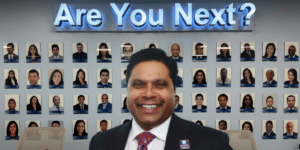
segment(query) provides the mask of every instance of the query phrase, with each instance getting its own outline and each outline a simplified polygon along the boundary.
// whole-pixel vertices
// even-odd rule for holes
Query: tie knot
[[[155,137],[155,135],[149,132],[144,132],[136,136],[137,141],[142,145],[148,145]]]

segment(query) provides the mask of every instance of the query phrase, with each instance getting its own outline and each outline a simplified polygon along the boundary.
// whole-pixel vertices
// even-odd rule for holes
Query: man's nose
[[[144,97],[142,98],[152,99],[150,98],[155,98],[157,95],[153,86],[152,85],[148,85],[145,89],[142,96]]]

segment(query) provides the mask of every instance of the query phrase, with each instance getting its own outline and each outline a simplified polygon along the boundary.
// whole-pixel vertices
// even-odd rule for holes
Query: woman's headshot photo
[[[263,42],[263,54],[262,61],[277,61],[277,51],[276,53],[277,42]]]
[[[129,113],[129,111],[127,105],[127,94],[122,94],[122,107],[121,112],[124,113]]]
[[[241,68],[241,83],[240,83],[241,85],[239,86],[244,87],[255,87],[255,68]]]
[[[18,69],[4,69],[5,86],[5,89],[17,89],[19,88],[18,79],[19,81]]]
[[[240,120],[240,129],[243,130],[250,130],[253,134],[253,130],[254,120]]]
[[[41,100],[41,95],[27,95],[27,114],[41,114],[41,104],[39,100]]]
[[[207,87],[207,82],[206,78],[207,68],[193,68],[193,75],[194,73],[192,85],[194,87]]]
[[[111,49],[111,43],[97,43],[97,62],[112,62]]]
[[[256,105],[254,105],[255,99],[254,100],[255,96],[255,93],[249,93],[251,94],[245,93],[241,93],[241,99],[240,112],[254,112],[254,108],[255,110],[254,106]]]
[[[27,63],[40,63],[41,61],[41,57],[40,53],[41,53],[40,47],[40,43],[26,43],[27,50],[26,53],[27,53],[26,60]]]
[[[145,43],[145,47],[143,48],[148,49],[156,49],[154,48],[159,49],[159,43]]]
[[[19,121],[5,121],[6,133],[6,140],[19,140]]]
[[[217,61],[231,61],[231,42],[217,42]]]
[[[50,89],[55,88],[64,88],[63,72],[63,69],[49,69],[49,87]]]
[[[73,69],[73,88],[87,88],[88,86],[88,82],[86,81],[88,81],[87,77],[88,79],[87,74],[87,69]]]
[[[284,79],[285,83],[284,81],[284,88],[298,88],[299,86],[298,75],[297,75],[299,71],[299,69],[292,68],[288,69],[290,68],[285,68],[284,71],[285,72]]]
[[[74,141],[76,139],[86,139],[88,138],[87,127],[87,120],[73,120],[73,137]]]
[[[40,127],[40,121],[26,121],[26,127]]]

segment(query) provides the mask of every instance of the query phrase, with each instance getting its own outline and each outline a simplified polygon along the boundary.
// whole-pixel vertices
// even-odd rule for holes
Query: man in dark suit
[[[8,54],[4,55],[4,59],[6,60],[10,59],[9,60],[15,59],[13,60],[18,60],[19,58],[19,56],[13,53],[14,51],[14,44],[12,43],[8,43],[7,46],[7,50]]]
[[[293,122],[288,122],[286,125],[286,130],[287,132],[283,134],[284,137],[282,138],[287,139],[297,139],[297,137],[298,133],[294,132],[293,133],[294,127],[294,126]]]
[[[107,69],[102,69],[100,72],[100,79],[101,81],[96,84],[98,84],[98,88],[112,88],[112,84],[109,82],[108,81],[110,76],[109,75],[109,70]]]
[[[266,139],[271,138],[276,139],[276,134],[272,131],[273,127],[273,125],[272,120],[271,122],[270,120],[266,122],[266,131],[263,135],[263,139]]]
[[[173,58],[176,62],[183,62],[183,57],[179,56],[180,52],[180,47],[177,43],[173,43],[175,44],[172,44],[171,49],[172,56],[169,57]]]
[[[285,56],[285,61],[299,61],[299,56],[295,54],[296,52],[296,47],[294,45],[290,45],[292,46],[289,46],[288,51],[288,55]]]
[[[175,95],[175,107],[174,112],[182,112],[183,108],[184,107],[180,104],[179,103],[180,98],[179,97],[178,95]]]
[[[95,135],[91,140],[89,149],[92,150],[108,150],[123,149],[128,150],[137,149],[160,150],[164,149],[169,150],[178,150],[182,147],[188,147],[191,149],[208,149],[212,150],[223,149],[232,149],[229,145],[229,139],[227,134],[208,127],[200,126],[192,122],[180,118],[174,114],[176,89],[175,83],[178,70],[176,62],[172,58],[168,57],[163,50],[155,49],[146,49],[138,52],[133,55],[127,67],[127,73],[128,95],[127,106],[133,117],[131,121],[122,125]],[[146,138],[148,140],[141,140]]]
[[[208,106],[204,105],[203,104],[204,99],[202,94],[197,94],[195,97],[196,105],[194,105],[193,104],[192,109],[207,109],[207,107]]]
[[[218,97],[218,101],[220,106],[216,108],[217,110],[217,112],[230,112],[231,111],[231,107],[229,106],[227,106],[228,98],[229,97],[225,94],[220,94]]]
[[[81,43],[77,43],[76,49],[77,47],[77,52],[75,53],[73,53],[73,61],[76,60],[74,61],[81,62],[86,62],[87,60],[87,53],[83,51],[83,44]]]
[[[202,43],[197,43],[195,46],[195,55],[197,56],[192,56],[193,61],[197,61],[206,60],[207,58],[207,56],[203,55],[203,50],[204,48]]]
[[[271,113],[275,113],[277,110],[277,108],[273,106],[274,101],[272,96],[268,96],[266,100],[266,102],[267,106],[263,108],[263,112]]]
[[[123,52],[123,57],[121,57],[121,61],[122,63],[129,62],[130,58],[131,58],[133,51],[133,45],[130,43],[125,43],[122,48]]]
[[[84,95],[79,95],[78,98],[78,104],[74,105],[73,107],[74,111],[87,110],[88,110],[88,105],[84,104],[85,99]]]
[[[265,85],[270,84],[277,84],[277,81],[273,79],[275,75],[274,71],[272,70],[268,70],[266,73],[266,74],[267,82],[266,80],[263,84]]]
[[[176,78],[176,87],[183,87],[183,82],[182,77],[178,76]]]
[[[102,101],[102,103],[98,105],[98,113],[111,113],[112,111],[112,104],[108,102],[108,96],[107,94],[103,94],[101,97]]]
[[[241,58],[255,58],[255,51],[250,49],[250,45],[251,44],[248,43],[244,44],[244,50],[241,54]]]

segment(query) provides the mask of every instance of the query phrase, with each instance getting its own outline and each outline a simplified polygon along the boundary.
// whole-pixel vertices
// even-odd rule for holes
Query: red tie
[[[144,132],[136,136],[136,138],[138,142],[138,146],[137,150],[148,150],[147,147],[147,146],[155,137],[156,136],[149,132]]]

